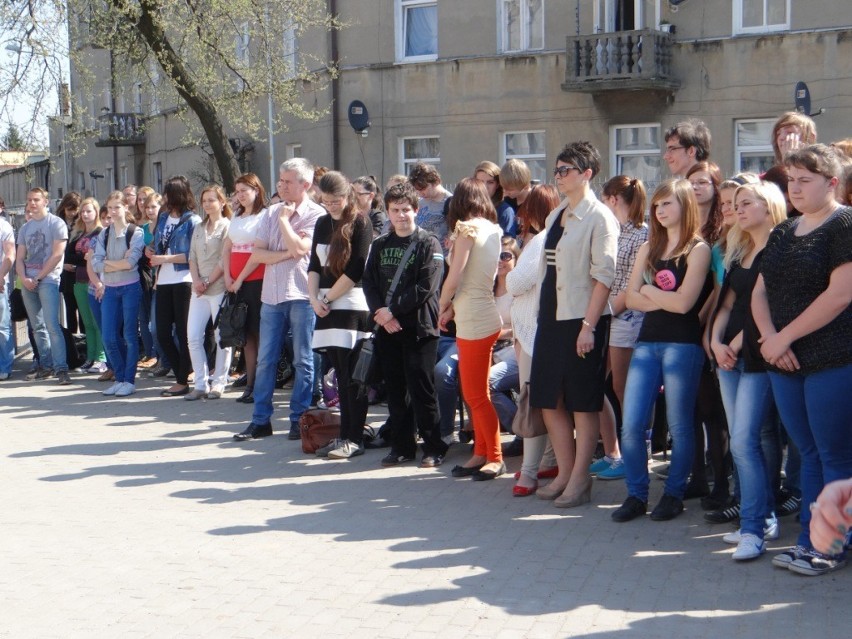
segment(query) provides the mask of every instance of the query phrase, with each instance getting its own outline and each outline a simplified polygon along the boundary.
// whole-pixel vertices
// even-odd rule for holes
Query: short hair
[[[314,173],[314,165],[305,158],[297,157],[286,160],[279,166],[279,173],[294,171],[301,182],[313,185]]]
[[[704,161],[708,159],[710,154],[712,139],[709,129],[703,121],[695,119],[690,119],[679,123],[667,130],[664,138],[667,143],[672,137],[677,137],[681,145],[687,148],[696,148],[695,161]]]
[[[196,207],[195,199],[188,179],[182,175],[177,175],[168,179],[163,188],[163,193],[166,205],[170,210],[182,213],[186,211],[194,211]]]
[[[45,200],[49,200],[49,194],[47,190],[41,187],[33,187],[28,190],[26,194],[35,193],[39,193]]]
[[[574,165],[583,172],[587,170],[591,169],[593,178],[600,172],[601,160],[598,150],[588,141],[578,141],[566,145],[555,160]]]
[[[412,185],[421,188],[430,185],[437,185],[441,183],[441,176],[434,165],[425,163],[417,162],[412,168],[409,174],[408,178]]]
[[[846,138],[831,143],[830,146],[834,148],[835,150],[849,158],[852,158],[852,138]],[[0,200],[0,207],[2,207],[2,200]]]
[[[419,207],[419,197],[412,184],[408,181],[390,187],[385,193],[384,196],[385,207],[389,210],[391,203],[400,202],[409,204],[416,212]]]
[[[778,131],[782,128],[789,126],[795,126],[799,128],[801,135],[801,140],[804,145],[810,145],[816,143],[816,126],[812,118],[798,111],[790,111],[782,114],[776,121],[772,130],[772,137],[771,142],[775,157],[777,162],[784,162],[777,140]]]
[[[784,160],[784,164],[787,169],[794,167],[802,169],[821,175],[827,179],[838,178],[842,177],[842,168],[837,153],[833,148],[826,145],[817,143],[799,149],[788,154]]]
[[[560,201],[559,191],[552,185],[546,184],[533,186],[524,202],[519,206],[518,215],[523,233],[533,232],[537,233],[544,230],[547,216],[559,205]]]
[[[129,188],[132,188],[136,193],[138,190],[138,189],[137,185],[133,184],[126,184],[121,190],[123,191]]]
[[[531,172],[527,164],[521,160],[512,158],[506,161],[500,170],[501,185],[504,189],[513,190],[522,190],[530,185],[532,177]]]
[[[256,191],[257,194],[251,211],[246,211],[250,215],[254,215],[262,211],[266,205],[266,193],[263,185],[259,177],[253,173],[247,173],[238,177],[234,184],[243,184]],[[243,214],[241,205],[238,213]]]
[[[483,184],[474,178],[467,177],[461,180],[456,187],[450,200],[449,209],[447,219],[448,230],[452,233],[455,229],[457,222],[464,221],[477,217],[483,218],[493,223],[497,222],[496,210]]]
[[[387,181],[386,186],[386,190],[398,184],[404,183],[408,183],[408,176],[401,174],[393,174]]]

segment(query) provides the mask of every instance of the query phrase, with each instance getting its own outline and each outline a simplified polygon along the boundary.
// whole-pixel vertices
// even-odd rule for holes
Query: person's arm
[[[761,336],[758,343],[763,344],[767,339],[778,333],[772,321],[763,274],[759,274],[755,286],[752,292],[751,303],[752,315]],[[761,354],[767,362],[783,370],[790,372],[797,370],[800,366],[796,356],[790,348],[782,355],[771,363],[761,347]]]
[[[362,280],[367,257],[369,252],[372,235],[372,227],[365,222],[356,221],[350,241],[351,253],[343,272],[326,294],[329,300],[333,302],[349,292]]]
[[[379,244],[383,241],[378,239],[373,245],[367,259],[362,279],[362,286],[368,307],[373,314],[384,305],[384,301],[382,297],[379,285],[378,266],[378,255],[381,250]]]
[[[728,288],[713,322],[708,328],[710,335],[710,348],[717,365],[725,369],[730,369],[735,365],[739,350],[735,348],[734,340],[729,346],[723,343],[722,338],[727,327],[734,301],[736,296],[732,288]],[[738,334],[740,346],[742,339],[742,330]]]
[[[675,313],[685,314],[694,306],[705,284],[709,270],[710,258],[710,249],[706,244],[700,243],[693,248],[687,257],[687,270],[683,282],[677,291],[664,291],[652,285],[646,284],[640,288],[640,292],[664,310]]]
[[[285,204],[286,205],[280,205],[277,211],[277,217],[278,227],[281,233],[283,241],[290,256],[296,259],[300,259],[309,253],[311,248],[313,231],[309,233],[295,231],[291,223],[292,218],[296,211],[294,206]]]
[[[52,245],[52,251],[50,256],[47,261],[43,264],[42,268],[36,276],[35,280],[40,281],[50,274],[63,259],[65,248],[67,243],[67,239],[62,239],[60,240],[55,240]]]
[[[190,247],[189,260],[189,267],[192,283],[192,291],[199,297],[203,295],[208,285],[203,281],[198,268],[198,244],[200,239],[198,230],[199,226],[193,234]]]
[[[852,478],[831,482],[825,486],[815,502],[811,506],[810,537],[815,549],[819,552],[832,555],[839,554],[843,551],[849,529],[852,528]]]
[[[641,246],[634,262],[626,292],[626,302],[627,308],[643,312],[650,312],[662,309],[661,307],[641,292],[641,290],[644,285],[644,268],[646,263],[650,245],[646,242]]]
[[[475,238],[471,236],[459,234],[455,239],[452,248],[452,262],[450,266],[449,272],[443,286],[440,298],[440,312],[444,312],[449,308],[461,282],[463,271],[466,265],[475,242]]]
[[[3,242],[2,249],[3,253],[2,262],[0,262],[0,294],[5,293],[5,286],[8,275],[16,261],[16,250],[13,238]]]
[[[521,296],[531,290],[538,284],[540,268],[541,250],[543,246],[543,235],[539,240],[536,235],[522,251],[513,270],[506,275],[506,286],[508,293],[515,297]]]
[[[139,259],[141,259],[144,249],[144,241],[142,231],[137,226],[134,231],[131,237],[130,245],[125,254],[125,257],[120,260],[104,260],[104,272],[130,271],[136,269]],[[125,238],[114,238],[118,241],[122,241]]]

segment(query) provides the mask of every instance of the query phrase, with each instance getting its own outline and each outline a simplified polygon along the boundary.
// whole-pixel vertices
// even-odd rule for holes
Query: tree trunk
[[[178,93],[198,118],[210,145],[223,182],[224,189],[229,193],[234,190],[236,180],[240,174],[240,169],[215,105],[208,95],[200,90],[190,71],[172,46],[166,33],[157,23],[154,18],[159,9],[160,0],[140,0],[138,6],[140,12],[135,24]],[[134,16],[126,0],[108,0],[113,6],[126,15],[129,20],[133,20]]]

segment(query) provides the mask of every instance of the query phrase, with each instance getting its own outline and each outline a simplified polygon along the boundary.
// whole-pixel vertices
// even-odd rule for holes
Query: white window
[[[740,120],[735,122],[735,159],[734,164],[737,172],[751,171],[757,173],[763,173],[775,164],[774,153],[771,142],[775,119],[752,119],[750,120]]]
[[[136,82],[133,86],[133,95],[134,113],[139,114],[143,114],[142,97],[142,82]]]
[[[291,27],[284,30],[283,41],[283,48],[282,63],[284,74],[284,79],[290,80],[295,78],[297,74],[296,65],[296,53],[297,49],[296,28]]]
[[[249,51],[250,43],[250,32],[248,22],[241,24],[235,36],[235,54],[237,62],[243,66],[249,66],[250,62],[250,55]]]
[[[163,171],[161,162],[153,162],[152,168],[154,188],[156,192],[161,193],[163,189]]]
[[[790,0],[733,0],[733,12],[734,34],[760,33],[787,30],[790,28]]]
[[[659,123],[642,124],[615,126],[611,127],[610,136],[610,175],[626,175],[641,179],[649,189],[654,187],[661,181],[661,163],[662,159],[661,142],[661,129]]]
[[[544,45],[544,17],[543,0],[500,0],[501,10],[502,38],[502,51],[511,52],[542,49]]]
[[[160,102],[159,95],[161,79],[159,64],[154,60],[149,60],[148,69],[148,76],[150,80],[150,104],[149,115],[157,115],[160,111]]]
[[[406,137],[400,139],[400,172],[407,176],[415,163],[421,162],[439,166],[440,162],[440,138],[437,136],[425,136],[423,137]]]
[[[524,161],[529,166],[533,180],[538,180],[543,184],[548,182],[545,142],[545,133],[542,129],[538,131],[523,131],[507,132],[503,134],[502,153],[502,160],[516,159]]]
[[[302,157],[302,145],[299,143],[292,143],[286,145],[286,159],[292,159],[298,157]]]
[[[396,58],[398,62],[411,62],[435,60],[437,56],[438,35],[437,2],[420,0],[397,0],[395,6],[396,28]]]

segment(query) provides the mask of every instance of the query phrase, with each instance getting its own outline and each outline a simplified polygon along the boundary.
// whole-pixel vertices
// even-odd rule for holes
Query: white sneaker
[[[100,361],[95,361],[89,368],[85,370],[86,373],[93,374],[101,374],[107,371],[107,367],[106,362]]]
[[[458,432],[454,430],[451,434],[442,437],[442,441],[449,446],[460,443]]]
[[[745,561],[755,559],[764,554],[766,549],[765,542],[755,535],[748,533],[744,533],[737,547],[731,557],[736,561]]]
[[[327,456],[331,459],[346,459],[364,454],[364,448],[355,443],[348,440],[342,440],[338,447],[328,452]]]
[[[121,387],[123,383],[121,382],[114,382],[112,385],[103,391],[102,390],[102,394],[106,396],[114,396]]]
[[[342,443],[341,439],[336,438],[331,440],[327,445],[317,449],[315,453],[317,457],[326,457],[331,451],[336,449],[340,447]]]
[[[764,535],[764,540],[777,540],[780,535],[780,531],[777,518],[774,516],[765,520]],[[724,543],[733,544],[739,544],[741,540],[741,529],[722,536]]]
[[[125,397],[130,395],[135,392],[135,384],[128,382],[120,383],[120,387],[116,390],[115,395],[117,397]]]

